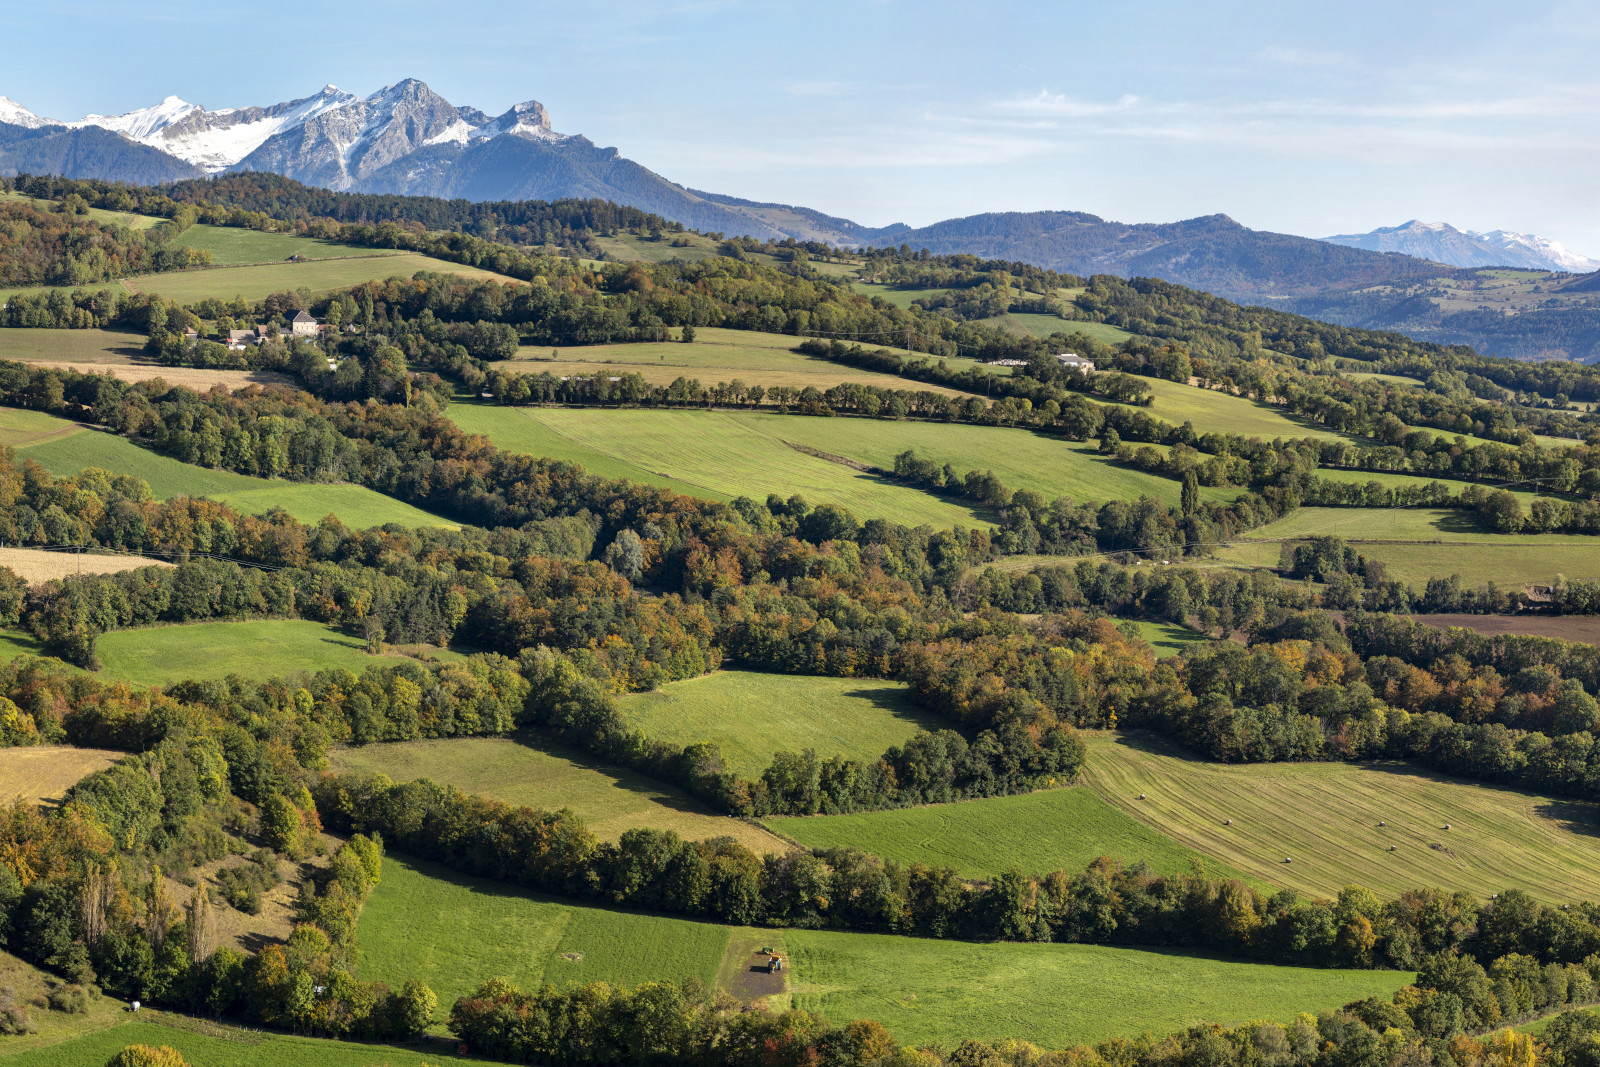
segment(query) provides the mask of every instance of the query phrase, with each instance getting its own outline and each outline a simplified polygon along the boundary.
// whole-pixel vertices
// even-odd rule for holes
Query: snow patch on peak
[[[423,145],[433,145],[445,143],[451,143],[466,144],[475,131],[471,125],[464,120],[458,119],[446,129],[426,139]]]
[[[0,96],[0,122],[32,129],[57,124],[52,120],[42,118],[8,97]]]
[[[159,132],[193,112],[202,109],[174,95],[169,95],[157,104],[116,116],[92,114],[66,125],[76,128],[95,126],[123,134],[133,139],[147,143]]]
[[[1533,257],[1550,264],[1553,269],[1584,273],[1600,270],[1600,261],[1572,251],[1559,242],[1537,235],[1501,230],[1495,230],[1482,233],[1467,230],[1467,236],[1499,248]]]

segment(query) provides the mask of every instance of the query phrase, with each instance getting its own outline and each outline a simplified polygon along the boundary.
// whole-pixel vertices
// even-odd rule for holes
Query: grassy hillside
[[[519,410],[458,403],[449,413],[465,431],[486,433],[501,447],[578,462],[594,472],[665,485],[699,496],[725,500],[741,494],[762,500],[771,492],[786,497],[798,492],[814,505],[828,503],[847,507],[859,517],[883,517],[911,525],[951,526],[992,520],[955,499],[936,496],[792,448],[798,445],[890,470],[897,454],[909,448],[964,472],[990,469],[1009,487],[1034,489],[1049,499],[1064,495],[1076,500],[1135,499],[1149,494],[1177,504],[1178,482],[1120,466],[1097,454],[1095,447],[1017,429],[953,424],[844,418],[826,419],[747,412],[525,408]],[[1230,500],[1239,490],[1203,488],[1205,499]]]
[[[176,681],[220,679],[230,674],[259,678],[340,667],[357,673],[385,660],[366,653],[364,640],[308,620],[252,620],[237,622],[210,622],[116,631],[100,636],[97,647],[103,677],[124,679],[138,686],[166,685]],[[445,650],[431,650],[431,659],[460,658],[460,654]]]
[[[838,1022],[877,1017],[903,1042],[956,1044],[961,1038],[1013,1036],[1054,1047],[1144,1032],[1165,1032],[1202,1019],[1229,1022],[1265,1017],[1289,1020],[1299,1011],[1327,1009],[1367,995],[1387,995],[1412,977],[1400,972],[1316,970],[1224,961],[1190,954],[1073,945],[964,943],[879,935],[791,930],[761,935],[764,943],[778,942],[791,956],[793,1001]],[[715,979],[731,940],[728,927],[571,904],[456,874],[439,866],[391,854],[358,923],[360,974],[394,984],[416,975],[434,987],[442,1008],[489,976],[502,976],[525,988],[599,980],[628,985],[650,980]]]
[[[364,905],[357,929],[360,948],[357,968],[364,979],[385,981],[397,987],[410,977],[421,978],[435,990],[444,1016],[453,1002],[490,978],[503,977],[529,991],[547,982],[560,987],[599,980],[630,987],[649,981],[679,982],[692,975],[713,983],[730,938],[727,926],[588,907],[524,892],[506,884],[463,876],[437,865],[397,855],[385,857],[381,880]]]
[[[294,255],[307,259],[362,258],[393,255],[392,250],[378,249],[280,233],[271,233],[236,227],[227,227],[197,224],[184,231],[179,240],[182,245],[211,253],[213,266],[220,267],[283,261]]]
[[[468,793],[548,810],[570,808],[599,838],[615,841],[628,828],[671,830],[692,841],[730,835],[758,853],[787,851],[788,845],[748,823],[714,813],[703,804],[676,789],[646,776],[601,764],[580,753],[556,748],[542,749],[517,740],[481,738],[403,742],[339,748],[329,754],[334,771],[381,772],[401,782],[425,777]]]
[[[60,745],[42,745],[31,747],[13,747],[0,749],[0,795],[8,799],[20,797],[31,802],[41,800],[58,800],[65,791],[84,777],[109,765],[125,753],[91,748],[79,748]]]
[[[791,431],[791,423],[818,421],[792,417],[689,411],[530,408],[511,409],[458,403],[448,413],[465,431],[485,433],[500,447],[577,462],[596,473],[667,485],[698,497],[725,500],[744,494],[760,501],[773,492],[786,498],[797,493],[813,505],[828,503],[848,508],[860,517],[882,517],[908,525],[969,526],[987,519],[971,508],[790,448],[777,433]],[[863,420],[827,420],[847,431]]]
[[[740,413],[734,417],[768,435],[848,457],[887,470],[893,470],[895,456],[909,448],[923,456],[953,466],[959,475],[971,470],[992,470],[1008,488],[1039,491],[1048,500],[1064,495],[1076,501],[1159,497],[1175,507],[1179,500],[1179,482],[1125,467],[1099,454],[1093,442],[1074,442],[1021,429],[912,421],[822,419]],[[1231,501],[1241,490],[1202,486],[1202,500]]]
[[[1283,540],[1319,536],[1337,536],[1352,542],[1361,554],[1385,562],[1390,576],[1422,588],[1429,577],[1458,573],[1469,587],[1492,580],[1504,589],[1553,580],[1558,574],[1570,578],[1600,578],[1600,545],[1591,537],[1577,534],[1503,535],[1484,531],[1471,515],[1459,509],[1406,508],[1402,509],[1302,508],[1277,522],[1247,532],[1246,539],[1216,551],[1222,561],[1252,567],[1276,567]]]
[[[456,524],[365,487],[345,484],[302,483],[258,478],[191,465],[140,447],[122,437],[38,412],[0,408],[0,444],[15,447],[58,477],[68,477],[92,466],[144,479],[158,500],[180,495],[203,496],[225,502],[246,513],[263,513],[277,506],[303,522],[314,523],[333,513],[349,526],[362,529],[394,522],[407,527],[440,526],[452,527]]]
[[[1135,336],[1128,331],[1107,324],[1066,320],[1052,314],[1022,312],[1009,312],[981,322],[1012,333],[1044,339],[1058,333],[1072,334],[1082,333],[1101,343],[1115,345]]]
[[[40,328],[10,328],[0,331],[0,359],[23,361],[45,360],[78,363],[124,363],[141,356],[146,339],[143,335],[118,331],[46,329]]]
[[[1194,759],[1185,751],[1150,736],[1102,736],[1091,739],[1086,774],[1088,784],[1110,803],[1164,835],[1262,881],[1329,897],[1350,883],[1364,885],[1385,898],[1421,886],[1444,886],[1482,896],[1517,887],[1553,903],[1590,897],[1600,873],[1600,838],[1592,832],[1599,809],[1593,804],[1554,799],[1426,773],[1403,764],[1310,763],[1226,766]]]
[[[87,215],[96,221],[106,225],[119,225],[135,230],[148,229],[166,221],[160,217],[96,208],[90,208]],[[0,201],[11,200],[31,204],[44,210],[55,211],[60,205],[58,201],[35,198],[14,191],[0,190]]]
[[[124,282],[131,291],[155,293],[184,305],[207,298],[259,300],[273,293],[305,287],[315,293],[351,286],[370,280],[396,277],[409,278],[419,270],[482,278],[496,278],[509,283],[513,280],[489,272],[422,255],[406,252],[347,259],[325,259],[299,263],[275,262],[257,266],[238,266],[137,276]]]
[[[673,683],[656,692],[625,697],[619,707],[631,725],[643,730],[648,736],[681,745],[707,740],[718,744],[731,769],[746,777],[757,778],[770,764],[774,751],[814,749],[820,758],[841,755],[869,761],[923,729],[941,729],[943,721],[909,703],[898,684],[866,679],[839,679],[725,670],[694,679]]]
[[[667,384],[680,377],[700,380],[704,385],[740,379],[748,385],[830,388],[847,380],[889,389],[924,389],[948,395],[966,396],[957,390],[911,382],[897,376],[866,371],[793,352],[802,339],[797,336],[707,327],[696,330],[695,341],[558,347],[523,346],[515,360],[498,362],[497,368],[520,373],[565,375],[638,373],[652,384]]]
[[[1348,440],[1357,443],[1370,443],[1333,432],[1289,414],[1279,408],[1220,391],[1155,378],[1141,377],[1140,381],[1151,389],[1154,395],[1152,404],[1141,409],[1159,418],[1175,424],[1191,421],[1199,433],[1215,431],[1267,438],[1311,438]]]
[[[806,817],[770,817],[764,821],[774,830],[810,848],[855,846],[908,864],[914,862],[953,868],[966,877],[986,878],[1015,869],[1041,874],[1056,870],[1077,873],[1098,857],[1108,856],[1128,864],[1143,861],[1162,874],[1188,873],[1200,867],[1217,876],[1235,872],[1135,820],[1086,787],[1041,790],[1030,794],[855,814]]]
[[[493,1061],[455,1055],[453,1044],[440,1041],[424,1047],[403,1047],[301,1037],[210,1022],[147,1009],[134,1018],[121,1004],[113,1005],[95,1027],[83,1026],[75,1036],[52,1043],[36,1038],[10,1038],[0,1056],[13,1067],[99,1067],[129,1044],[173,1047],[196,1067],[339,1067],[429,1067],[448,1055],[452,1062],[483,1064]]]
[[[1289,1022],[1300,1012],[1327,1010],[1370,995],[1387,997],[1414,977],[1409,973],[1312,969],[1237,962],[1180,953],[1065,944],[983,944],[820,931],[790,931],[783,936],[793,964],[794,1004],[820,1012],[836,1023],[858,1018],[876,1018],[904,1043],[954,1045],[967,1038],[994,1040],[1011,1036],[1055,1048],[1150,1032],[1160,1035],[1202,1021],[1226,1024],[1265,1018]]]

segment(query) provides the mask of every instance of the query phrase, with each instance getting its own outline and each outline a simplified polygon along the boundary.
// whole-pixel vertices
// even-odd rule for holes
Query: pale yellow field
[[[107,767],[126,753],[107,750],[56,746],[0,748],[0,800],[9,800],[19,796],[28,801],[56,801],[70,787],[89,774]]]
[[[107,374],[124,382],[141,382],[160,379],[172,386],[180,386],[202,392],[219,385],[230,391],[248,386],[288,383],[291,379],[275,372],[202,368],[170,367],[152,363],[70,363],[51,360],[27,360],[30,366],[48,367],[88,374]]]
[[[37,584],[53,579],[78,574],[114,573],[149,566],[169,567],[173,564],[140,556],[90,552],[80,553],[9,547],[0,547],[0,567],[7,568],[31,584]]]

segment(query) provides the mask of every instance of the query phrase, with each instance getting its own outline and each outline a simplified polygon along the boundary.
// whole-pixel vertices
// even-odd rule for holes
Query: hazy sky
[[[1600,256],[1600,4],[1591,0],[1531,4],[1341,0],[1337,2],[946,2],[942,0],[609,0],[599,3],[278,0],[273,3],[69,0],[23,5],[0,1],[0,93],[58,119],[125,111],[173,94],[214,109],[308,96],[329,82],[361,94],[413,75],[452,101],[496,113],[525,98],[545,102],[557,131],[583,134],[689,187],[805,205],[870,224],[919,223],[990,210],[1072,209],[1124,221],[1167,221],[1223,211],[1249,226],[1320,237],[1420,219],[1539,233]]]

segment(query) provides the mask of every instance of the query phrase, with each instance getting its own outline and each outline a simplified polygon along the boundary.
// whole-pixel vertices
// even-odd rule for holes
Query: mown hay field
[[[616,841],[626,829],[639,828],[674,831],[689,841],[729,835],[758,853],[786,852],[790,846],[747,822],[716,813],[701,802],[668,785],[638,773],[601,764],[580,753],[553,747],[546,749],[512,739],[464,738],[376,744],[335,749],[329,756],[332,767],[339,772],[383,773],[400,782],[426,778],[440,784],[452,785],[466,793],[546,810],[571,809],[599,839]]]
[[[385,981],[397,988],[413,976],[427,982],[439,998],[441,1018],[448,1015],[450,1005],[492,977],[504,978],[532,992],[545,983],[563,987],[601,980],[629,988],[651,981],[678,983],[692,975],[713,984],[729,941],[729,928],[718,924],[603,909],[530,893],[504,883],[471,877],[425,861],[390,853],[385,857],[380,881],[366,901],[357,927],[359,972],[364,979]]]
[[[62,552],[39,549],[0,547],[0,567],[7,568],[30,584],[39,584],[53,579],[82,574],[114,573],[147,566],[172,566],[168,562],[135,555],[124,555],[105,552]]]
[[[16,327],[0,330],[0,359],[28,362],[45,361],[54,362],[124,364],[142,357],[146,339],[144,335],[113,330],[83,330]]]
[[[213,267],[245,265],[287,260],[292,255],[305,259],[362,258],[392,256],[393,250],[346,244],[291,234],[273,233],[243,228],[197,224],[184,231],[176,241],[180,245],[211,253]]]
[[[1502,615],[1436,614],[1409,616],[1413,620],[1427,625],[1444,628],[1459,627],[1490,635],[1508,634],[1537,636],[1600,646],[1600,615]]]
[[[1107,802],[1167,837],[1261,881],[1331,898],[1348,884],[1364,885],[1386,899],[1411,888],[1440,886],[1484,897],[1513,887],[1550,902],[1573,902],[1591,897],[1600,875],[1600,838],[1593,830],[1600,808],[1590,803],[1552,798],[1436,775],[1402,763],[1294,763],[1239,765],[1210,763],[1153,736],[1129,735],[1090,737],[1085,779]]]
[[[388,656],[378,657],[365,652],[365,641],[319,623],[296,619],[269,619],[232,622],[208,622],[113,631],[98,638],[97,649],[103,678],[123,679],[140,686],[167,685],[180,680],[213,680],[236,674],[249,678],[264,678],[340,667],[358,674],[370,666],[396,662]],[[438,661],[459,658],[459,653],[437,648],[427,654]]]
[[[266,479],[195,466],[141,447],[118,435],[38,412],[0,408],[0,444],[18,448],[21,457],[34,459],[57,477],[70,477],[91,466],[146,480],[157,500],[183,495],[221,500],[246,513],[259,514],[278,506],[302,522],[314,523],[333,513],[349,526],[360,529],[393,523],[408,527],[455,527],[454,523],[368,488],[347,484],[306,483]]]
[[[803,338],[787,335],[707,327],[697,329],[694,341],[557,347],[523,346],[516,359],[495,363],[497,370],[538,375],[546,372],[556,375],[637,373],[651,384],[666,385],[680,377],[699,380],[704,386],[739,379],[749,386],[814,386],[822,391],[847,381],[888,389],[923,390],[954,396],[968,396],[965,392],[882,373],[863,370],[793,351]]]
[[[419,271],[458,275],[474,279],[490,279],[510,283],[515,279],[416,253],[405,252],[382,255],[368,255],[347,259],[326,259],[295,263],[283,262],[252,266],[221,267],[137,276],[124,281],[129,291],[158,294],[183,305],[207,298],[261,300],[272,293],[304,287],[316,293],[394,277],[409,278]]]
[[[1149,406],[1135,408],[1176,425],[1190,420],[1199,434],[1214,431],[1268,439],[1281,438],[1311,438],[1349,441],[1358,444],[1371,444],[1365,439],[1340,434],[1288,413],[1284,409],[1219,390],[1203,388],[1156,378],[1142,377],[1138,380],[1152,389],[1153,399]]]
[[[1079,787],[1038,790],[1028,794],[854,814],[801,817],[768,817],[765,825],[809,848],[858,847],[902,862],[953,868],[968,878],[988,878],[1014,869],[1038,875],[1061,869],[1075,875],[1102,855],[1129,864],[1143,861],[1161,874],[1182,874],[1202,868],[1215,875],[1235,873],[1198,852],[1154,830],[1110,804],[1091,789]]]
[[[775,751],[815,750],[819,758],[842,756],[870,762],[922,730],[937,730],[948,726],[940,718],[910,703],[899,684],[869,679],[843,679],[726,670],[670,684],[658,691],[624,697],[618,706],[629,723],[650,737],[682,745],[705,741],[717,743],[730,769],[748,778],[757,779],[770,764]]]
[[[501,448],[578,463],[592,473],[666,486],[697,497],[726,501],[742,494],[762,501],[771,493],[787,498],[798,493],[814,506],[826,503],[847,508],[860,518],[880,517],[911,526],[926,524],[939,528],[983,522],[988,518],[972,508],[788,447],[769,423],[816,421],[793,417],[693,411],[528,408],[505,408],[487,405],[454,404],[448,415],[467,432],[484,433]],[[866,420],[827,420],[841,426]]]
[[[891,471],[896,455],[910,448],[959,472],[991,470],[1010,489],[1033,489],[1049,499],[1065,496],[1075,501],[1157,497],[1175,505],[1180,492],[1176,481],[1122,466],[1098,454],[1090,442],[1072,442],[1019,429],[910,421],[789,416],[763,413],[625,409],[514,408],[457,403],[449,414],[464,430],[487,434],[501,447],[575,462],[596,473],[660,484],[710,499],[801,495],[814,506],[825,503],[846,507],[860,518],[881,517],[911,525],[926,523],[938,527],[989,522],[993,517],[957,498],[933,494],[799,450],[798,446]],[[1239,490],[1202,488],[1203,499],[1231,500]]]
[[[864,1017],[878,1020],[903,1043],[954,1046],[967,1037],[991,1041],[1010,1036],[1054,1049],[1150,1032],[1160,1035],[1203,1021],[1231,1025],[1255,1018],[1291,1022],[1299,1012],[1328,1010],[1371,995],[1386,998],[1415,977],[1407,972],[1315,969],[1242,962],[1186,953],[1068,944],[1010,943],[986,944],[823,931],[786,931],[782,938],[792,960],[793,1004],[822,1013],[836,1024]]]
[[[1217,557],[1224,562],[1251,567],[1277,567],[1283,540],[1335,535],[1350,541],[1359,553],[1387,564],[1388,575],[1423,589],[1429,578],[1458,574],[1469,588],[1492,580],[1503,589],[1553,581],[1559,574],[1569,578],[1600,578],[1600,539],[1578,534],[1494,534],[1483,529],[1471,513],[1460,509],[1410,508],[1301,508],[1279,521],[1247,532],[1238,542],[1217,550]]]
[[[179,386],[203,393],[218,385],[230,391],[254,385],[286,384],[290,379],[276,372],[206,368],[168,367],[152,363],[71,363],[52,360],[29,360],[30,365],[88,374],[108,375],[122,381],[134,383],[161,380],[172,386]]]
[[[0,801],[8,802],[19,796],[28,801],[56,801],[69,788],[87,775],[106,767],[125,754],[116,751],[55,745],[0,748]]]

